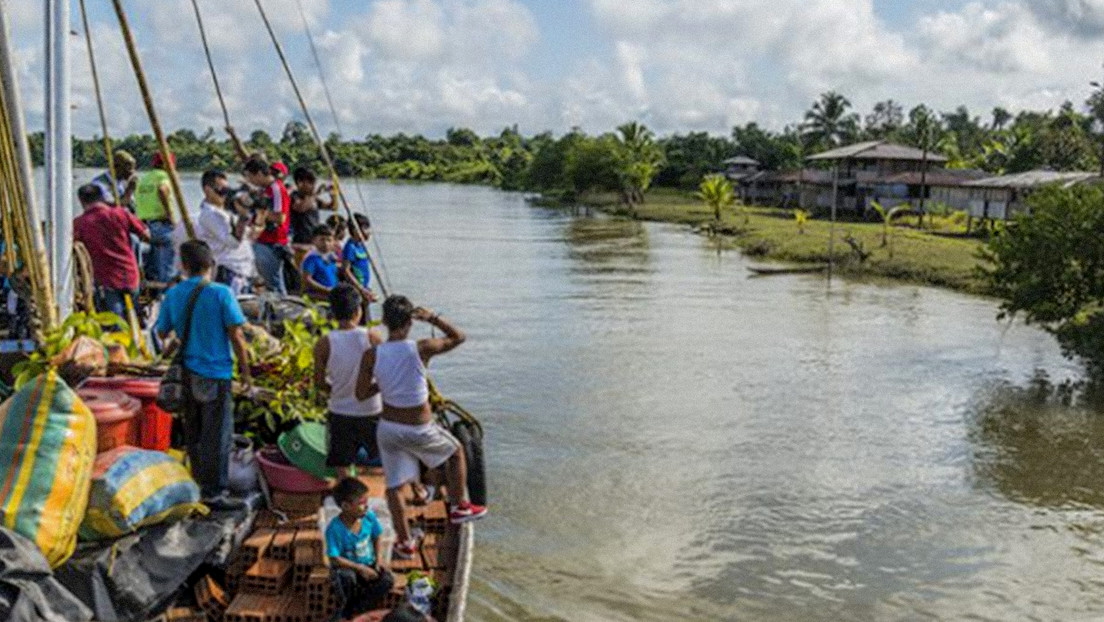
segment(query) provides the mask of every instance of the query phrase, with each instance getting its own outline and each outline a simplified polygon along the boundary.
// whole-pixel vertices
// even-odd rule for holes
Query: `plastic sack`
[[[187,469],[168,454],[124,446],[103,453],[96,458],[87,513],[80,527],[80,538],[94,540],[117,538],[158,523],[182,519],[195,513],[206,515],[210,510],[200,502],[200,491]]]
[[[0,526],[13,530],[34,542],[40,549],[51,567],[58,567],[73,554],[79,527],[87,505],[96,448],[96,423],[91,411],[53,370],[30,382],[0,406],[0,474]]]
[[[49,566],[36,545],[15,532],[0,528],[0,619],[14,621],[67,622],[86,622],[92,619],[92,612],[86,607],[54,577]]]
[[[242,435],[235,435],[230,455],[229,466],[229,487],[232,492],[242,495],[259,490],[259,480],[260,472],[252,442],[246,437]]]

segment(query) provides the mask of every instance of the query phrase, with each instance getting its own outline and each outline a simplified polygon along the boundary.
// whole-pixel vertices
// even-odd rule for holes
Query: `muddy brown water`
[[[1062,358],[1051,337],[1033,328],[996,322],[996,302],[931,288],[853,283],[805,275],[748,279],[746,259],[674,226],[609,220],[528,206],[522,195],[475,187],[368,183],[363,186],[393,288],[449,317],[470,333],[468,344],[433,363],[432,371],[445,392],[478,414],[486,427],[492,514],[478,525],[469,620],[1096,620],[1104,614],[1104,428],[1095,412],[1034,400],[1031,379],[1042,371],[1055,381],[1078,379],[1078,368]]]

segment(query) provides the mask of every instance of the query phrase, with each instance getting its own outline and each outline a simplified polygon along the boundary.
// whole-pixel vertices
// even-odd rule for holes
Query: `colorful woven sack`
[[[54,372],[50,371],[27,384],[0,407],[0,524],[26,537],[39,547],[52,568],[58,567],[71,556],[75,547],[78,530],[86,509],[96,448],[96,424],[92,412]]]
[[[117,538],[158,523],[185,518],[195,513],[206,515],[210,510],[200,502],[200,490],[185,467],[166,453],[122,446],[103,453],[96,458],[87,513],[80,527],[80,538],[87,540],[96,540]]]

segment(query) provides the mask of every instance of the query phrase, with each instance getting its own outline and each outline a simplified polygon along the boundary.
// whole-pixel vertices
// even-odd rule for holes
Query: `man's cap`
[[[281,161],[275,161],[270,167],[273,172],[280,175],[282,177],[286,177],[289,173],[289,169],[286,164]]]
[[[155,152],[152,158],[152,166],[157,167],[161,166],[164,162],[160,151]],[[172,164],[175,168],[175,154],[170,152],[169,157]]]

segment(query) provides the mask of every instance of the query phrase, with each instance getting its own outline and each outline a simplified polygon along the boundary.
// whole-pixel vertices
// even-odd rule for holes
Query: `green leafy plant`
[[[871,206],[879,215],[883,221],[883,234],[881,246],[884,247],[888,246],[889,256],[893,257],[893,250],[890,233],[891,233],[892,222],[896,217],[911,208],[908,204],[899,205],[893,208],[887,209],[877,201],[872,201]]]
[[[799,234],[805,234],[805,226],[809,217],[809,212],[803,209],[798,209],[794,211],[794,217],[798,228]]]
[[[253,381],[256,390],[254,397],[239,399],[235,409],[246,427],[246,432],[270,441],[292,422],[325,419],[325,410],[321,405],[313,380],[313,349],[321,335],[337,326],[318,308],[312,307],[300,316],[283,322],[283,335],[279,341],[255,339],[249,343]]]
[[[713,210],[715,223],[719,223],[721,218],[721,211],[733,205],[735,201],[734,191],[731,184],[724,176],[717,174],[707,176],[703,179],[695,196]],[[745,213],[745,225],[748,217]]]
[[[126,350],[129,356],[137,357],[139,353],[129,331],[129,325],[120,317],[110,312],[90,313],[78,312],[72,314],[55,329],[46,333],[40,347],[25,360],[14,365],[12,371],[17,389],[54,366],[54,359],[79,337],[88,337],[96,340],[105,346],[118,346]]]

